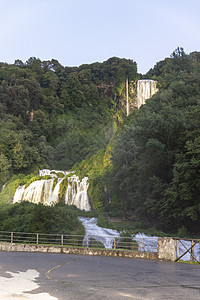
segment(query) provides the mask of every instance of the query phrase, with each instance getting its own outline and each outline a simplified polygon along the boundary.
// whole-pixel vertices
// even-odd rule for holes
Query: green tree
[[[2,186],[7,180],[10,174],[9,175],[10,171],[11,165],[9,162],[8,158],[2,153],[0,155],[0,189]]]

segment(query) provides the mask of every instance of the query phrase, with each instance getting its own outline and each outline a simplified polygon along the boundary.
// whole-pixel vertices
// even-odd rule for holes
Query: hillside
[[[17,59],[13,65],[0,63],[0,170],[0,188],[10,178],[15,175],[33,172],[45,167],[68,170],[77,162],[89,157],[100,149],[106,147],[125,115],[125,81],[127,76],[132,80],[137,80],[137,68],[136,63],[130,60],[112,58],[103,63],[96,63],[89,65],[83,65],[78,68],[61,66],[57,60],[43,61],[31,57],[25,64]]]
[[[123,209],[134,212],[135,217],[141,218],[148,224],[173,232],[180,230],[192,233],[200,233],[200,129],[200,53],[193,53],[186,55],[182,48],[177,48],[169,59],[159,63],[146,75],[158,80],[160,91],[136,114],[132,114],[129,124],[118,137],[112,158],[113,164],[112,188],[115,196],[120,203]]]
[[[181,234],[200,234],[200,179],[199,175],[200,153],[200,53],[194,52],[187,56],[182,48],[177,48],[170,57],[158,63],[141,78],[157,80],[159,91],[138,110],[134,111],[127,117],[126,113],[125,80],[129,78],[130,102],[135,100],[135,83],[142,76],[137,73],[136,63],[130,60],[112,58],[105,62],[83,65],[78,68],[63,67],[55,60],[44,62],[32,57],[25,64],[17,60],[14,65],[0,64],[0,115],[1,119],[0,160],[0,185],[6,187],[0,195],[1,202],[11,201],[13,192],[27,174],[37,172],[39,168],[66,169],[73,169],[79,177],[88,176],[90,182],[89,193],[94,209],[103,211],[110,215],[128,218],[132,223],[141,222],[144,226]]]
[[[130,219],[133,223],[142,221],[147,228],[152,227],[180,235],[195,234],[200,235],[200,102],[200,54],[196,52],[186,56],[182,48],[177,48],[170,57],[156,64],[144,77],[158,80],[159,93],[155,95],[142,107],[137,111],[133,112],[124,122],[112,146],[107,146],[107,151],[81,163],[76,167],[84,172],[88,171],[91,181],[89,193],[97,207],[103,207],[111,215],[115,213]]]

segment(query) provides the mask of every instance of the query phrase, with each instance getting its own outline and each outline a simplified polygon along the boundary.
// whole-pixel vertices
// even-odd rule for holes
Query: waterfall
[[[100,242],[104,245],[104,247],[108,249],[112,249],[113,247],[114,242],[114,238],[117,238],[117,242],[119,240],[120,234],[118,231],[110,229],[102,228],[97,225],[97,218],[90,218],[82,217],[78,217],[78,218],[82,223],[85,229],[85,237],[83,243],[84,245],[86,242],[87,238],[89,239],[87,240],[93,239]]]
[[[89,201],[89,197],[87,192],[89,184],[88,181],[88,177],[83,178],[83,179],[84,180],[80,181],[78,176],[74,175],[73,176],[68,178],[68,186],[66,194],[65,203],[68,204],[77,206],[79,209],[89,211],[91,210],[91,207]]]
[[[147,99],[151,98],[158,90],[156,87],[157,81],[148,79],[144,80],[138,80],[137,85],[137,105],[138,109],[143,105],[145,104]]]
[[[49,205],[57,203],[59,200],[59,191],[60,185],[63,180],[63,177],[62,179],[58,178],[58,180],[54,189],[53,188],[51,185],[51,195],[49,195],[48,199],[48,203]]]
[[[55,174],[62,173],[63,175],[67,175],[71,173],[75,173],[72,171],[66,171],[60,170],[56,170],[42,169],[43,170],[39,170],[39,176],[44,176],[48,175],[52,177],[57,177],[57,175]]]
[[[54,194],[53,183],[54,179],[51,179],[47,180],[37,180],[33,182],[27,187],[24,185],[17,188],[14,196],[13,203],[24,201],[28,201],[36,204],[41,203],[45,205],[50,205],[55,203],[58,197],[59,196]]]
[[[41,180],[37,180],[33,182],[27,187],[25,185],[19,186],[16,190],[13,200],[13,203],[24,201],[28,201],[36,204],[41,203],[45,205],[52,205],[58,203],[60,198],[60,189],[62,182],[66,185],[61,188],[65,190],[64,196],[66,204],[70,205],[74,205],[81,210],[90,211],[91,207],[89,197],[87,192],[89,184],[88,182],[88,178],[86,177],[80,180],[78,176],[74,175],[67,178],[68,184],[63,181],[69,173],[73,172],[63,171],[50,170],[44,169],[46,170],[40,170],[39,175],[41,176]],[[62,178],[57,177],[56,173],[62,173],[64,177]],[[43,176],[47,175],[53,177],[49,179],[43,179]],[[55,185],[55,180],[57,181]]]

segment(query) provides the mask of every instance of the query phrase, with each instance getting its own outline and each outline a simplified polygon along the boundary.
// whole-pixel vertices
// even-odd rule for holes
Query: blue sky
[[[45,60],[56,59],[64,66],[77,66],[88,63],[104,61],[113,56],[130,59],[137,62],[139,72],[145,73],[159,61],[169,56],[177,46],[182,46],[187,54],[193,51],[200,51],[200,20],[199,16],[200,8],[200,0],[83,0],[0,0],[0,8],[1,12],[0,25],[0,62],[14,63],[15,59],[21,59],[24,63],[30,57],[35,57]]]

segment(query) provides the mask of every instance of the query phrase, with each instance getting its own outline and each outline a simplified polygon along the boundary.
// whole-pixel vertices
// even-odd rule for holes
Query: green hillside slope
[[[17,60],[14,65],[0,64],[0,136],[0,181],[1,187],[6,183],[4,191],[9,190],[10,196],[6,198],[5,192],[1,192],[1,201],[10,201],[16,182],[24,176],[45,167],[60,169],[73,169],[80,177],[89,176],[90,184],[89,193],[94,209],[104,211],[112,216],[114,210],[118,215],[128,218],[132,222],[143,221],[146,227],[152,227],[174,233],[181,232],[200,234],[200,118],[200,53],[194,52],[187,56],[182,48],[177,48],[170,57],[158,63],[142,78],[157,80],[159,91],[138,110],[126,116],[125,80],[129,76],[130,88],[130,97],[133,101],[135,96],[133,87],[141,75],[137,74],[136,63],[130,60],[112,58],[102,64],[96,63],[75,68],[62,67],[56,60],[45,62],[32,58],[24,64]]]

